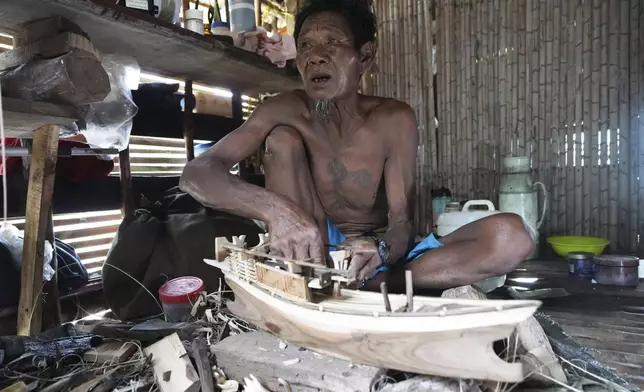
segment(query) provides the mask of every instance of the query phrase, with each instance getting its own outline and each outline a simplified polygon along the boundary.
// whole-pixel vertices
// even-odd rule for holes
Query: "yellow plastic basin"
[[[603,238],[582,236],[555,236],[547,238],[547,242],[552,246],[557,255],[565,258],[569,252],[589,252],[598,255],[602,254],[605,248],[609,244],[609,240]]]

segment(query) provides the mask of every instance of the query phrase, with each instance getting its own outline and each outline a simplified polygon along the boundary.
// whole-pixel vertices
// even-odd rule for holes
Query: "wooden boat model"
[[[283,339],[316,352],[353,362],[401,371],[450,377],[480,379],[507,382],[520,382],[525,378],[521,363],[507,363],[496,354],[492,346],[495,341],[508,338],[518,323],[531,316],[540,305],[540,301],[496,300],[469,300],[438,298],[407,295],[392,295],[337,288],[338,283],[346,284],[348,280],[342,270],[318,267],[317,271],[305,270],[310,263],[279,258],[260,253],[257,249],[244,250],[243,238],[235,238],[232,244],[219,237],[216,242],[216,260],[204,260],[209,264],[222,270],[226,281],[235,294],[235,300],[227,305],[234,314]],[[325,290],[326,279],[323,273],[331,273],[331,279],[336,285],[335,291]],[[281,261],[286,269],[278,269]]]

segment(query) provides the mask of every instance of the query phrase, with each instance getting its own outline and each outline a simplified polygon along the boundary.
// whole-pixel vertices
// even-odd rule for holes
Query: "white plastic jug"
[[[483,218],[494,215],[499,213],[492,202],[488,200],[471,200],[466,202],[461,211],[450,212],[446,212],[440,215],[437,221],[437,234],[440,236],[445,236],[465,225]],[[479,282],[472,284],[479,288],[485,293],[490,292],[504,285],[507,276],[505,275],[485,279]],[[477,206],[482,206],[487,208],[487,210],[473,210],[472,208]]]
[[[471,200],[466,202],[461,211],[442,213],[437,220],[437,234],[440,236],[445,236],[463,226],[479,219],[499,213],[492,202],[488,200]],[[482,206],[487,208],[487,210],[475,209],[472,208],[478,206]]]

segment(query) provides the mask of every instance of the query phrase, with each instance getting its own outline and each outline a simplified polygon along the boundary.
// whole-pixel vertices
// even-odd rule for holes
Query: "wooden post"
[[[48,215],[46,233],[46,240],[50,242],[53,248],[51,267],[56,272],[48,284],[45,285],[44,291],[48,295],[46,299],[48,305],[43,311],[43,323],[46,329],[49,327],[56,327],[62,324],[62,313],[60,301],[60,295],[58,285],[58,269],[57,252],[55,244],[54,226],[53,219],[53,206],[51,206]]]
[[[385,304],[385,309],[387,312],[391,312],[392,310],[390,302],[388,295],[388,291],[386,282],[382,282],[380,285],[381,292],[383,296],[384,306]]]
[[[185,83],[184,113],[183,124],[183,131],[185,143],[186,157],[188,162],[194,159],[194,118],[193,113],[195,106],[195,102],[193,98],[192,85],[192,80],[186,80]]]
[[[41,326],[41,301],[40,297],[43,284],[43,257],[47,223],[53,191],[59,134],[59,126],[48,125],[40,128],[34,132],[27,198],[23,253],[21,268],[21,284],[17,331],[18,335],[28,336],[40,332]]]
[[[120,178],[122,202],[122,211],[124,219],[129,221],[134,218],[134,213],[136,206],[133,195],[132,188],[132,181],[130,160],[129,147],[119,153],[119,162]]]
[[[413,302],[413,288],[412,271],[408,270],[405,273],[406,296],[407,298],[407,312],[413,312],[414,307]]]

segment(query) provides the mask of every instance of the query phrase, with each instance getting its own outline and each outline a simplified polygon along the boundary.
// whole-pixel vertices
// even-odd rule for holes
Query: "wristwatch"
[[[381,261],[382,265],[389,265],[390,247],[390,245],[385,240],[375,236],[371,236],[375,243],[376,244]]]

